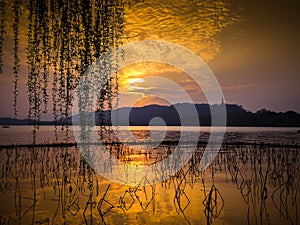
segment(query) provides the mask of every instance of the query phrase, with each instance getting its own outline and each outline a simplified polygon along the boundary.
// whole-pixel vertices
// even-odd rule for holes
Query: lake
[[[210,132],[210,127],[200,127],[199,144],[193,150],[188,144],[181,148],[186,152],[195,151],[185,166],[163,181],[153,183],[148,176],[138,177],[136,184],[114,182],[98,174],[83,158],[78,146],[16,146],[11,149],[10,144],[32,144],[32,126],[13,126],[9,128],[0,128],[0,199],[0,224],[234,224],[299,224],[300,206],[300,156],[299,152],[300,136],[297,132],[298,128],[228,127],[221,149],[211,165],[203,171],[198,169]],[[151,134],[148,127],[119,127],[119,138],[125,142],[120,146],[105,145],[106,149],[116,158],[127,165],[148,166],[157,164],[172,155],[181,134],[180,127],[168,127],[166,131],[160,127],[151,127]],[[38,132],[37,143],[46,143],[75,142],[72,130],[68,132],[57,130],[56,135],[52,126],[42,126]],[[161,144],[151,149],[144,140],[159,140],[164,133],[166,136]],[[191,127],[184,127],[185,135],[191,137],[199,132],[199,128]],[[135,135],[137,142],[130,144],[129,129]]]

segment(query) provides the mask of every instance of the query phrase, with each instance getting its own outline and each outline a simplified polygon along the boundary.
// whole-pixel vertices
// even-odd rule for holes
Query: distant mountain
[[[150,105],[142,107],[126,108],[122,108],[118,110],[118,126],[127,125],[127,119],[123,116],[129,113],[129,125],[136,126],[147,126],[151,120],[156,117],[163,119],[168,126],[180,126],[181,122],[180,117],[177,111],[184,111],[184,120],[186,121],[185,125],[191,126],[195,125],[195,121],[192,119],[192,107],[195,106],[200,122],[200,126],[211,126],[211,108],[216,110],[217,112],[220,105],[216,104],[214,105],[182,103],[183,104],[175,104],[170,106]],[[300,127],[300,114],[293,111],[281,112],[274,112],[266,109],[262,109],[254,113],[246,110],[242,106],[234,104],[226,104],[227,116],[227,126],[277,126]],[[0,118],[0,125],[31,125],[34,121],[27,119],[24,120],[8,118]],[[99,120],[99,115],[95,112],[96,124],[104,123],[99,121],[105,121],[106,124],[111,124],[110,119],[111,112],[109,110],[104,111],[103,118]],[[40,125],[54,125],[56,121],[41,121]],[[67,124],[71,124],[72,118],[68,118]],[[78,115],[73,118],[75,122],[79,119]],[[62,124],[62,121],[57,121],[56,124]]]
[[[0,125],[32,125],[34,124],[34,120],[28,119],[21,119],[5,117],[4,118],[0,118]],[[40,121],[39,124],[42,125],[53,125],[55,124],[54,121]]]
[[[285,113],[279,112],[279,113],[264,109],[262,109],[254,113],[246,110],[241,106],[234,104],[226,104],[227,118],[227,126],[279,126],[300,127],[300,114],[293,111],[283,112]],[[132,108],[130,113],[129,120],[130,125],[148,125],[152,118],[156,117],[160,117],[165,121],[166,125],[173,126],[180,126],[181,124],[179,115],[176,110],[177,109],[184,110],[184,116],[189,118],[190,117],[189,113],[193,111],[188,109],[194,105],[187,103],[182,104],[177,104],[169,106],[151,105],[142,107]],[[201,126],[211,126],[211,107],[216,113],[221,105],[195,104],[195,107],[197,111]],[[119,115],[125,110],[131,110],[127,108],[123,108],[119,110]],[[190,120],[190,124],[185,125],[193,125],[196,123],[192,120]],[[108,113],[105,118],[109,118]],[[125,125],[121,123],[120,125]]]

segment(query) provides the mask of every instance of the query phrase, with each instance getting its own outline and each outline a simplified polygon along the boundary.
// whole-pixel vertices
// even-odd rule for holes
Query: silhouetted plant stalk
[[[60,221],[73,222],[81,218],[87,224],[97,223],[101,217],[103,223],[109,223],[109,218],[116,215],[122,217],[133,208],[149,213],[149,216],[155,216],[155,210],[160,210],[160,204],[155,203],[157,197],[160,193],[154,190],[160,186],[165,189],[174,197],[172,206],[180,216],[184,218],[188,224],[198,218],[204,223],[200,215],[206,216],[206,224],[214,224],[214,220],[219,217],[225,203],[224,192],[216,179],[220,179],[218,173],[228,173],[233,185],[238,189],[248,209],[248,224],[271,224],[273,215],[281,214],[283,224],[299,224],[298,214],[299,210],[299,147],[270,147],[233,145],[227,149],[222,148],[213,164],[206,171],[199,171],[198,166],[203,154],[205,146],[199,146],[193,158],[185,167],[181,169],[173,176],[159,184],[152,184],[148,177],[143,177],[137,186],[118,185],[101,182],[103,178],[94,171],[76,149],[61,147],[58,152],[56,147],[15,147],[14,149],[0,148],[0,195],[9,197],[15,206],[11,208],[11,212],[0,216],[0,220],[8,224],[8,220],[13,220],[15,224],[23,224],[32,219],[31,224],[43,224],[37,221],[54,224]],[[190,212],[196,209],[189,204],[199,202],[199,217],[191,217]],[[47,213],[40,217],[40,210],[44,210],[43,205],[49,201],[53,204]],[[203,194],[203,198],[195,198],[190,191],[195,188]],[[167,154],[167,150],[161,147],[161,154]],[[168,169],[167,165],[161,168]],[[272,216],[267,212],[273,212]]]

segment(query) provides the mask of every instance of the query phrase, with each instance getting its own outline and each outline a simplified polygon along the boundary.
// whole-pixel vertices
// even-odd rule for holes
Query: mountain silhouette
[[[181,103],[168,106],[156,105],[150,105],[139,107],[128,108],[128,107],[121,108],[112,112],[109,110],[104,111],[103,115],[101,120],[98,113],[95,113],[95,121],[97,125],[103,124],[111,125],[111,113],[117,113],[118,117],[117,125],[121,126],[125,125],[138,126],[148,126],[150,122],[157,117],[161,118],[167,126],[178,126],[182,125],[181,121],[185,121],[184,126],[193,126],[198,123],[202,126],[211,126],[211,109],[217,109],[221,104],[210,105],[206,104],[199,104]],[[300,127],[300,114],[293,111],[281,112],[276,112],[265,109],[262,109],[256,112],[252,112],[244,109],[242,106],[234,104],[226,104],[227,118],[227,126],[267,126],[278,127],[282,126],[291,127]],[[31,125],[34,121],[27,119],[23,120],[10,118],[0,118],[0,125]],[[61,120],[56,121],[40,121],[40,125],[71,124],[72,118],[69,118],[65,123]],[[195,108],[200,121],[195,121],[195,116],[193,117],[191,108]],[[79,116],[77,114],[73,119],[77,125]],[[180,114],[178,111],[184,112],[182,117],[180,119]],[[129,115],[129,124],[127,117],[123,115]]]

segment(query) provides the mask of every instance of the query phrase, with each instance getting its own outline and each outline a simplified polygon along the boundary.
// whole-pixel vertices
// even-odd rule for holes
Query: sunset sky
[[[222,88],[226,103],[234,103],[242,105],[248,110],[255,111],[264,108],[276,111],[283,111],[292,110],[300,112],[299,100],[300,96],[300,66],[299,62],[300,56],[300,22],[298,14],[300,7],[296,1],[245,0],[215,1],[186,0],[180,1],[169,0],[163,1],[151,0],[134,1],[126,9],[124,43],[148,39],[162,40],[177,43],[189,49],[198,55],[206,62],[217,78]],[[181,93],[156,82],[153,76],[158,76],[177,82],[191,97],[195,103],[207,102],[201,91],[188,76],[178,69],[166,65],[150,63],[129,66],[120,71],[120,82],[121,90],[128,95],[128,99],[119,103],[122,107],[139,100],[138,105],[142,105],[155,103],[166,104],[169,100],[182,102]],[[0,117],[13,116],[13,90],[12,59],[9,39],[6,43],[4,59],[4,74],[0,76],[1,104]],[[23,74],[20,84],[19,117],[26,117],[28,112],[28,104],[26,100],[26,89],[27,71],[24,63],[21,69]],[[158,100],[154,96],[158,93],[163,98]]]

